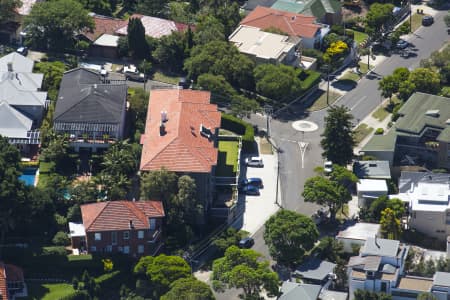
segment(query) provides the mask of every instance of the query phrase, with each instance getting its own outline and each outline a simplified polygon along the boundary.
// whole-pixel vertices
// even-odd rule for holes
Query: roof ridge
[[[92,221],[86,229],[87,232],[90,229],[97,219],[102,213],[104,211],[111,201],[107,201],[103,202],[100,202],[94,203],[99,205],[101,205],[99,204],[106,203],[102,209],[101,209],[97,215]]]
[[[119,202],[128,208],[132,214],[145,224],[148,222],[147,217],[143,211],[138,207],[136,206],[135,202],[133,202],[125,200],[120,200]]]

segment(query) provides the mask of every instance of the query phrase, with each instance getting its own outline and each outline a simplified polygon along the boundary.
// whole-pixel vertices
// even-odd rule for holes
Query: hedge
[[[304,71],[309,75],[303,81],[302,79],[301,86],[302,90],[305,91],[309,90],[312,87],[320,82],[321,78],[321,74],[318,72],[307,70],[308,71]]]
[[[222,113],[221,122],[221,128],[231,131],[237,134],[242,136],[242,151],[246,153],[250,153],[254,151],[254,129],[252,125],[238,118],[228,114]]]

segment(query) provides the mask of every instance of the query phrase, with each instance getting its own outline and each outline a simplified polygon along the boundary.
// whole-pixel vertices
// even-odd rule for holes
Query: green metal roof
[[[374,135],[365,146],[364,146],[362,150],[363,152],[370,151],[395,151],[395,147],[397,136],[395,131],[396,130],[392,128],[386,135]]]
[[[418,135],[427,127],[432,127],[438,129],[443,130],[438,139],[439,141],[450,142],[449,124],[446,124],[450,117],[450,98],[421,93],[414,93],[408,100],[399,111],[400,117],[396,123],[396,130],[400,133]],[[436,113],[435,115],[429,115],[429,114]]]
[[[321,20],[326,13],[335,13],[340,12],[342,6],[340,2],[336,0],[288,0],[278,0],[273,4],[271,8],[290,12],[311,15]]]
[[[294,0],[277,0],[271,7],[271,8],[279,10],[286,11],[294,13],[299,13],[303,11],[305,6],[304,4],[297,2]]]

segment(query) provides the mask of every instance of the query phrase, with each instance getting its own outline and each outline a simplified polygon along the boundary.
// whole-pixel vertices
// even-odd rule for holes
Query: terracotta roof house
[[[162,247],[161,241],[162,221],[165,215],[162,202],[158,201],[131,201],[121,200],[119,201],[112,201],[93,203],[81,205],[81,211],[83,224],[71,224],[71,238],[78,238],[78,241],[72,241],[72,245],[76,244],[82,251],[86,251],[90,253],[101,252],[120,252],[134,256],[153,255]],[[75,226],[77,228],[76,232],[72,232]]]
[[[81,148],[90,149],[95,152],[99,148],[107,148],[111,142],[121,140],[124,136],[126,109],[127,86],[125,81],[112,81],[106,80],[97,72],[81,68],[77,68],[64,73],[61,83],[54,115],[54,130],[59,133],[69,134],[71,144],[77,152]]]
[[[253,11],[242,20],[240,24],[243,25],[259,28],[263,30],[273,28],[285,33],[290,36],[301,38],[301,43],[304,48],[314,48],[314,46],[320,43],[322,26],[316,23],[316,18],[312,16],[308,16],[261,6],[257,6]]]
[[[0,261],[0,299],[3,300],[15,299],[16,296],[25,297],[27,296],[25,283],[22,269],[14,265],[9,264],[5,264]]]
[[[187,174],[195,179],[197,187],[197,195],[202,201],[206,212],[211,205],[213,188],[213,176],[218,159],[217,138],[221,120],[221,114],[217,109],[217,105],[210,104],[210,92],[205,91],[183,90],[170,89],[172,90],[151,90],[147,116],[145,133],[141,138],[142,149],[140,171],[154,171],[163,168],[181,174]]]
[[[155,17],[146,16],[138,14],[134,14],[129,18],[139,18],[144,26],[146,35],[155,38],[160,38],[163,36],[169,35],[173,32],[176,31],[185,32],[188,28],[187,24],[180,23],[170,20],[163,19]],[[126,25],[116,30],[115,33],[119,35],[127,35],[127,23]]]

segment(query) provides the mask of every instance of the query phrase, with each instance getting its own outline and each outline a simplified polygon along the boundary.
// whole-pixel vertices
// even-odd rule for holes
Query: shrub
[[[67,254],[67,250],[63,247],[65,246],[53,246],[49,247],[43,247],[42,249],[42,253],[43,255],[56,256],[64,256],[64,258]]]
[[[320,73],[313,71],[308,70],[303,72],[309,75],[304,79],[302,79],[301,86],[302,90],[305,91],[309,90],[310,88],[319,83],[321,79],[320,74]]]
[[[402,105],[402,103],[397,103],[394,107],[392,111],[392,115],[391,119],[394,123],[399,117],[398,111],[399,111]]]
[[[377,128],[375,132],[376,135],[380,135],[384,134],[384,129],[382,128]]]
[[[65,232],[61,231],[60,231],[56,233],[52,240],[53,244],[60,246],[64,246],[69,244],[70,242],[70,240],[68,236]]]
[[[354,31],[350,29],[346,29],[345,32],[346,36],[350,37],[350,38],[354,39]]]
[[[225,114],[223,112],[221,120],[221,128],[231,131],[239,135],[242,135],[242,151],[248,153],[254,151],[254,129],[252,125],[242,120],[231,115]]]
[[[448,173],[447,169],[433,169],[432,172],[435,173]]]

